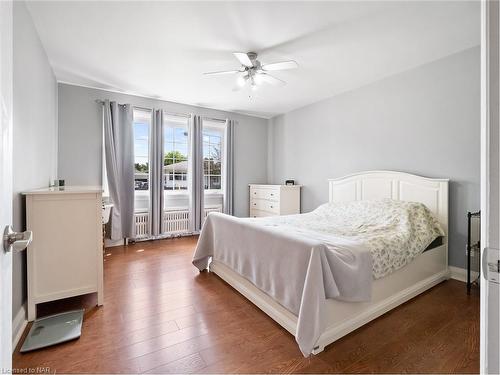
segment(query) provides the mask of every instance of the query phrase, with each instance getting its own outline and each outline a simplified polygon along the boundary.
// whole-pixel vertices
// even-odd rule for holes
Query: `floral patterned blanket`
[[[429,209],[422,203],[385,199],[383,200],[368,200],[323,204],[313,211],[305,214],[255,219],[265,225],[294,227],[294,229],[305,230],[352,240],[361,243],[371,251],[373,263],[373,275],[375,279],[381,278],[410,263],[413,259],[424,251],[437,237],[445,235],[437,220]]]

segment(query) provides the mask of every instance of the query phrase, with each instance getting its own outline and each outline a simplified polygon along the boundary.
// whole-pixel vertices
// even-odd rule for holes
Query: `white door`
[[[481,312],[480,369],[481,373],[496,374],[500,373],[500,314],[500,236],[500,201],[499,197],[500,179],[500,62],[499,56],[500,46],[500,8],[498,2],[482,0],[482,4],[481,73],[481,176],[481,219],[482,223],[481,238],[482,249],[481,290]]]
[[[12,1],[0,1],[0,234],[3,234],[3,229],[12,223],[12,97]],[[0,364],[0,372],[9,373],[12,363],[12,253],[5,253],[0,242]]]

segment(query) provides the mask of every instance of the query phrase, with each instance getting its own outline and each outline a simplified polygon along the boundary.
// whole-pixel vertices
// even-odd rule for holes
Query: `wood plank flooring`
[[[293,337],[214,274],[198,272],[190,263],[197,237],[183,238],[141,243],[108,249],[105,258],[105,305],[97,309],[95,294],[46,304],[39,307],[39,316],[84,306],[86,310],[81,339],[72,342],[26,354],[20,354],[17,347],[13,357],[13,364],[17,371],[69,373],[402,373],[479,373],[479,297],[476,290],[470,297],[466,295],[464,283],[452,280],[446,281],[423,294],[327,347],[323,353],[310,358],[304,358],[299,351]]]

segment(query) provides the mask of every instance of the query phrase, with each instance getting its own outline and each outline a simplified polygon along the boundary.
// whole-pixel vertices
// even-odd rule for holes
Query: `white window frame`
[[[153,122],[153,110],[144,108],[133,107],[133,126],[140,119],[149,124],[148,131],[148,190],[135,190],[135,165],[134,168],[134,202],[136,203],[139,201],[147,201],[147,208],[138,208],[135,204],[134,213],[140,213],[149,212],[151,203],[150,195],[151,171],[152,130]],[[151,233],[151,228],[149,224],[148,232]],[[135,133],[134,135],[134,150],[135,148]],[[134,165],[135,163],[135,149],[134,151]]]
[[[134,133],[135,131],[135,122],[148,123],[148,148],[147,152],[148,174],[148,190],[135,190],[135,186],[133,191],[147,191],[149,195],[150,188],[151,174],[151,137],[153,121],[152,116],[152,111],[145,109],[133,107],[133,119]],[[135,164],[134,166],[134,185],[135,183]],[[134,135],[134,152],[135,150],[135,133]],[[135,163],[135,151],[134,153],[134,165]]]
[[[222,131],[221,140],[221,155],[221,175],[220,173],[221,181],[221,189],[204,189],[204,194],[212,196],[218,196],[223,197],[224,193],[222,184],[223,182],[223,178],[222,171],[224,170],[224,166],[226,162],[224,153],[225,141],[226,143],[225,136],[226,120],[222,119],[216,119],[212,118],[202,117],[202,137],[204,132],[205,127],[210,128],[217,129]],[[204,164],[203,167],[203,179],[206,176],[204,172]],[[205,142],[204,142],[202,138],[202,147],[203,148]]]
[[[163,136],[163,143],[165,146],[166,140],[164,136],[166,119],[168,118],[172,120],[172,122],[178,122],[179,124],[186,125],[187,132],[189,132],[189,117],[181,115],[170,114],[164,111],[164,120],[162,138]],[[173,195],[189,195],[189,186],[187,186],[187,189],[181,189],[175,190],[177,189],[169,190],[163,189],[164,194]],[[188,136],[188,141],[186,142],[187,148],[187,154],[186,156],[188,164],[191,156],[190,154],[189,135]],[[168,175],[164,170],[164,179],[166,179]],[[165,168],[163,164],[165,160],[162,160],[162,167]],[[175,184],[176,181],[174,176],[173,183]],[[188,179],[187,178],[184,180],[187,184]],[[190,172],[186,171],[186,175]],[[165,156],[165,148],[164,151],[164,158]]]

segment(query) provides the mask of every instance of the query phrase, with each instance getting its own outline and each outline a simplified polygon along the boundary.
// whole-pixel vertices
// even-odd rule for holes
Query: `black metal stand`
[[[472,264],[471,259],[471,253],[474,251],[477,251],[476,258],[479,257],[479,252],[480,246],[480,242],[479,238],[476,243],[472,244],[471,234],[471,230],[472,220],[475,218],[480,221],[480,211],[476,212],[468,212],[467,216],[468,218],[467,242],[467,294],[470,294],[470,292],[473,282],[471,279],[471,268]],[[480,262],[477,262],[478,267],[480,267]]]

